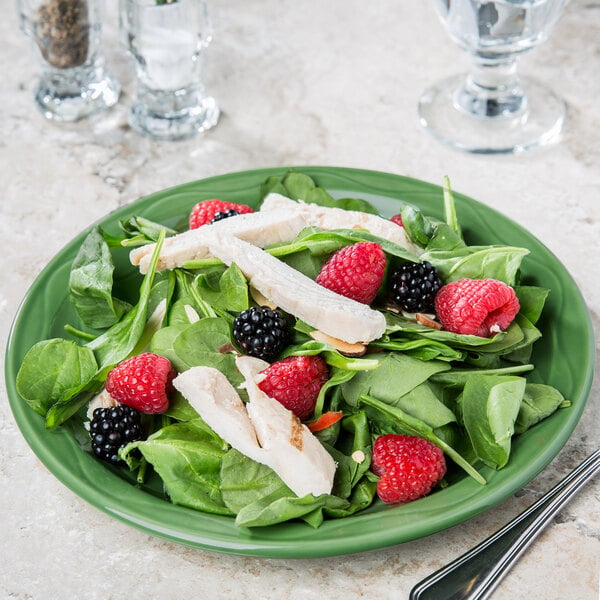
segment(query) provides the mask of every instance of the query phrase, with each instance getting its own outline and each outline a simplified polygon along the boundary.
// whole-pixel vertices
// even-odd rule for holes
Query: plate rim
[[[341,537],[325,542],[302,541],[298,548],[298,541],[288,542],[250,533],[237,541],[208,539],[166,527],[157,519],[140,519],[124,510],[114,500],[95,490],[96,495],[90,499],[89,482],[79,480],[59,462],[57,457],[47,452],[47,443],[37,435],[32,435],[31,418],[40,418],[19,397],[14,384],[16,374],[13,348],[22,316],[36,289],[75,245],[91,228],[108,220],[115,220],[126,214],[134,214],[136,207],[176,191],[241,177],[266,177],[270,175],[281,175],[291,169],[317,177],[328,174],[344,176],[379,177],[401,180],[434,191],[441,191],[441,186],[426,181],[382,171],[332,166],[279,166],[230,172],[182,183],[141,197],[103,216],[73,238],[58,251],[35,278],[18,306],[10,328],[5,351],[5,376],[8,399],[17,424],[31,449],[57,479],[82,499],[104,512],[144,532],[178,543],[212,551],[252,556],[291,558],[334,556],[383,548],[427,536],[463,522],[497,504],[531,480],[558,454],[572,433],[580,419],[588,400],[593,378],[594,362],[588,358],[594,356],[594,333],[589,312],[577,284],[559,259],[536,237],[523,227],[497,210],[463,194],[453,192],[456,198],[463,198],[493,215],[498,215],[518,232],[536,241],[540,246],[560,267],[580,301],[586,318],[585,328],[588,335],[587,360],[579,403],[569,409],[573,411],[558,440],[552,440],[532,463],[526,473],[515,474],[514,485],[504,486],[474,503],[472,510],[450,511],[428,527],[425,534],[409,527],[400,540],[394,530],[366,532],[360,535],[360,543],[348,544],[342,531]],[[380,516],[389,512],[386,506],[385,510],[375,513],[364,511],[345,519],[351,519],[353,525],[371,521],[372,515]],[[198,517],[199,512],[161,500],[163,504]],[[200,513],[206,522],[232,518]],[[417,501],[425,509],[435,495]],[[48,434],[60,436],[69,435],[63,428]],[[116,477],[130,489],[130,483]],[[293,524],[292,529],[298,525],[310,529],[306,524]],[[403,505],[409,517],[412,512]],[[343,530],[339,525],[340,519],[335,530]],[[102,464],[103,471],[110,471]]]

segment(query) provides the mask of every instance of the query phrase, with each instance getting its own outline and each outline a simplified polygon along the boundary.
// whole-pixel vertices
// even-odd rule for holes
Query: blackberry
[[[290,328],[283,315],[278,309],[273,310],[265,306],[260,307],[252,307],[240,313],[233,323],[233,337],[240,348],[247,354],[268,361],[280,353],[287,344],[290,337]]]
[[[219,211],[215,213],[209,224],[211,224],[221,220],[235,216],[241,214],[240,212],[234,209],[228,209],[224,211]]]
[[[427,260],[420,263],[405,263],[392,274],[391,283],[392,300],[403,310],[410,313],[421,312],[434,312],[434,302],[436,294],[442,286],[442,282],[435,268]]]
[[[114,407],[104,408],[98,408],[94,410],[90,424],[90,434],[93,453],[98,458],[112,464],[119,464],[118,450],[130,442],[142,439],[142,431],[140,413],[131,407],[124,405],[119,405]]]

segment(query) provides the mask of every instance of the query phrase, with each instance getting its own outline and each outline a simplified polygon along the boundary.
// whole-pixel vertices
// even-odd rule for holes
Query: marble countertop
[[[0,23],[0,47],[5,67],[0,94],[0,172],[4,190],[0,200],[0,346],[5,347],[10,325],[22,297],[45,264],[75,235],[97,219],[143,195],[184,182],[226,172],[279,165],[330,165],[387,171],[439,183],[447,173],[455,190],[473,197],[511,217],[544,242],[574,276],[588,304],[597,337],[600,329],[600,40],[600,1],[572,0],[550,40],[521,61],[522,71],[548,83],[564,97],[569,107],[566,128],[560,145],[515,156],[491,157],[461,154],[438,144],[420,128],[415,109],[420,92],[438,79],[465,69],[468,60],[447,38],[430,2],[281,0],[211,2],[215,33],[206,61],[206,81],[222,107],[222,119],[215,130],[186,142],[156,143],[139,136],[126,125],[133,92],[130,64],[117,42],[117,20],[113,3],[106,3],[104,34],[107,62],[125,88],[119,104],[107,114],[67,126],[45,122],[32,103],[37,68],[29,45],[18,29],[16,14],[10,11]],[[0,540],[0,597],[14,600],[151,598],[328,599],[358,598],[405,599],[414,583],[481,540],[527,507],[600,444],[600,389],[596,381],[584,415],[566,446],[540,475],[497,507],[451,529],[419,540],[370,553],[311,560],[248,558],[196,550],[151,537],[105,515],[66,489],[34,456],[12,417],[3,380],[0,384],[0,506],[3,522]],[[597,599],[600,549],[600,480],[588,485],[558,516],[501,584],[493,597],[498,600]]]

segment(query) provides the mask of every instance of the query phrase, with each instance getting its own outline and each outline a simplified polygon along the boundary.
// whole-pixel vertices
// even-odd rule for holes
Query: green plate
[[[573,403],[515,439],[509,464],[499,472],[482,467],[481,472],[489,483],[482,487],[467,476],[426,497],[405,505],[390,506],[378,502],[364,512],[342,519],[327,521],[317,530],[301,522],[253,529],[237,529],[232,518],[206,514],[171,504],[164,496],[159,482],[153,481],[141,488],[132,485],[128,474],[104,465],[82,450],[72,435],[63,428],[53,433],[45,430],[43,420],[18,397],[14,381],[25,352],[37,341],[62,335],[65,322],[75,322],[67,300],[67,287],[70,265],[86,232],[69,243],[38,276],[23,301],[13,324],[6,352],[6,381],[11,408],[22,433],[37,456],[60,481],[86,501],[116,518],[153,535],[194,547],[235,554],[272,557],[314,557],[345,554],[386,547],[429,535],[462,522],[494,506],[526,484],[552,460],[566,442],[582,414],[592,382],[594,358],[593,334],[587,308],[574,282],[557,258],[530,233],[504,216],[470,198],[455,193],[459,219],[470,244],[499,243],[526,247],[531,251],[523,263],[523,283],[545,286],[552,290],[539,326],[545,335],[536,345],[533,361],[537,367],[529,379],[554,385]],[[258,203],[260,184],[269,176],[283,174],[288,168],[273,168],[221,175],[159,192],[122,208],[100,221],[101,226],[116,235],[119,220],[135,214],[169,225],[181,224],[196,201],[212,198],[252,204]],[[439,186],[391,174],[361,170],[323,167],[298,167],[300,171],[313,177],[336,197],[360,197],[370,200],[388,217],[398,212],[399,201],[411,202],[438,219],[443,217],[442,190]],[[118,258],[119,267],[131,271],[125,251]]]

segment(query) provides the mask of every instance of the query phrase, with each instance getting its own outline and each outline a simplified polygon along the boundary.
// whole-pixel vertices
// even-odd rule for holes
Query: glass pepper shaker
[[[75,121],[107,109],[117,103],[121,87],[114,77],[107,72],[101,44],[101,27],[100,0],[17,0],[21,30],[31,39],[37,55],[41,72],[34,100],[46,118],[57,121]]]

